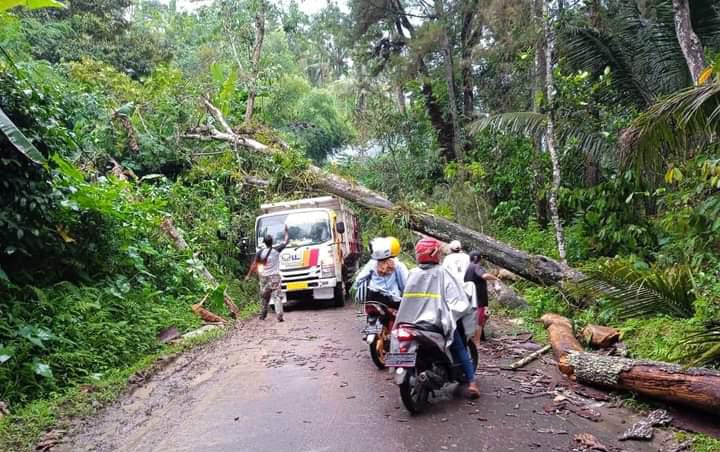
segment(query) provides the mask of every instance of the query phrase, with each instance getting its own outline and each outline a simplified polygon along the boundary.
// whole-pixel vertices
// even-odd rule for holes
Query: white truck
[[[264,248],[263,237],[268,234],[272,235],[274,243],[279,243],[283,240],[285,227],[288,226],[289,245],[280,253],[280,268],[283,291],[286,295],[285,299],[311,295],[314,300],[333,300],[335,306],[343,306],[346,294],[345,290],[350,286],[350,279],[357,269],[362,247],[358,219],[342,200],[331,196],[320,197],[261,205],[261,215],[256,218],[255,233],[258,250]]]

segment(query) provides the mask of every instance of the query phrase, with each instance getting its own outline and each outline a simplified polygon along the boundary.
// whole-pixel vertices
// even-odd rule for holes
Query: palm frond
[[[567,123],[559,126],[558,135],[558,141],[562,146],[573,145],[579,147],[583,153],[590,155],[598,161],[605,156],[609,155],[614,148],[607,138],[600,133],[593,131],[589,131],[584,128],[568,126]]]
[[[718,362],[720,362],[720,325],[709,326],[702,330],[689,336],[679,344],[688,351],[683,355],[682,360],[691,366],[702,366]]]
[[[512,112],[493,115],[477,120],[470,124],[470,134],[477,134],[484,130],[514,134],[537,138],[541,137],[544,132],[546,125],[546,117],[544,114],[532,112]]]
[[[638,168],[657,168],[659,163],[669,155],[679,155],[689,151],[691,146],[699,146],[717,141],[720,130],[720,82],[715,81],[698,86],[694,86],[680,91],[661,100],[637,118],[622,135],[621,160]]]
[[[571,65],[579,69],[586,70],[597,76],[603,72],[607,66],[612,70],[612,83],[617,92],[627,96],[640,106],[650,105],[652,99],[650,93],[636,75],[630,61],[631,56],[625,52],[622,45],[612,36],[594,29],[585,27],[581,28],[569,27],[564,32],[564,44],[565,56]]]
[[[604,261],[594,267],[585,269],[586,278],[576,283],[572,290],[579,295],[607,299],[611,308],[615,310],[621,319],[652,316],[662,314],[682,318],[692,317],[694,313],[692,283],[689,267],[680,265],[664,269],[653,268],[646,270],[637,268],[629,260],[614,259]]]

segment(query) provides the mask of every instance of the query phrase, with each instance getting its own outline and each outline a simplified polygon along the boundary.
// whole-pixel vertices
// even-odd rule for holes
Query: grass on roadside
[[[151,369],[159,359],[171,357],[196,346],[211,342],[225,335],[230,330],[226,328],[217,328],[175,344],[169,345],[158,352],[142,359],[129,368],[110,371],[102,379],[73,387],[64,392],[56,394],[46,399],[37,400],[0,419],[0,450],[21,452],[34,450],[35,445],[46,431],[53,428],[63,430],[69,426],[72,419],[93,414],[100,408],[117,399],[122,392],[128,385],[128,378],[134,374]]]

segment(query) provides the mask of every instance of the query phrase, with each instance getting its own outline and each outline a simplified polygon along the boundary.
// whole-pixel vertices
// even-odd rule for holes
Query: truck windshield
[[[326,211],[311,211],[309,212],[304,212],[274,215],[261,218],[257,227],[257,241],[258,245],[262,246],[264,236],[268,234],[272,235],[274,244],[281,243],[284,238],[284,226],[288,226],[289,241],[288,246],[293,247],[306,246],[318,244],[326,242],[331,239],[329,217]]]

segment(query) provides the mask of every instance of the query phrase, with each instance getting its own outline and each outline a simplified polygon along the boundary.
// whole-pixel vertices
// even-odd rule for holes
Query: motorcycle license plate
[[[367,325],[363,331],[366,335],[375,334],[377,335],[381,333],[382,329],[382,325]]]
[[[414,367],[416,362],[416,353],[387,353],[385,356],[385,363],[387,367]]]

